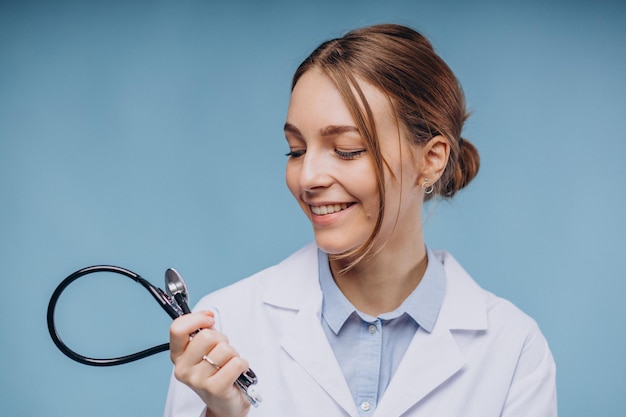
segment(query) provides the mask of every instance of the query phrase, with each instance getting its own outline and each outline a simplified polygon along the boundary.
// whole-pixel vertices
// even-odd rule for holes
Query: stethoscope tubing
[[[47,324],[50,335],[57,348],[68,357],[73,360],[82,364],[101,367],[121,365],[141,359],[162,352],[169,350],[169,343],[159,345],[131,354],[119,357],[111,358],[93,358],[82,355],[69,348],[62,340],[56,328],[54,319],[56,305],[63,291],[74,281],[86,275],[97,272],[113,272],[130,278],[144,286],[163,307],[164,302],[162,297],[159,293],[159,289],[155,287],[139,275],[127,269],[121,267],[109,265],[96,265],[83,268],[69,275],[57,286],[50,299],[47,311]],[[166,311],[174,318],[178,317],[175,312],[170,312],[166,307]]]

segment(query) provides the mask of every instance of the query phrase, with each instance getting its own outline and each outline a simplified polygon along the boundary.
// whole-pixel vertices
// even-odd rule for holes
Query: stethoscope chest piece
[[[168,268],[165,273],[166,294],[175,300],[177,305],[180,307],[182,314],[187,314],[191,312],[188,306],[188,292],[187,287],[181,275],[173,268]]]

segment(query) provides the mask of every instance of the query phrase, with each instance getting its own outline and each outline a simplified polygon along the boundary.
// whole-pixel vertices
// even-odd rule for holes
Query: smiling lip
[[[320,205],[318,206],[310,205],[311,212],[316,215],[322,216],[339,212],[349,207],[351,203],[340,203],[336,204]]]

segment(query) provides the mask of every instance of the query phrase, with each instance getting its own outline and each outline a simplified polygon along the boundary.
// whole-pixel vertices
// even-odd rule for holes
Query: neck
[[[371,257],[360,262],[347,272],[340,272],[348,263],[346,260],[330,259],[330,267],[337,285],[349,301],[360,311],[375,317],[383,313],[392,311],[399,307],[421,281],[427,266],[427,259],[425,247],[421,240],[413,245],[405,245],[401,247],[385,247]]]

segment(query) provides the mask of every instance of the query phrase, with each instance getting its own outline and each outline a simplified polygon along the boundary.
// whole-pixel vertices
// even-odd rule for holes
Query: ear
[[[421,171],[418,180],[420,184],[427,178],[432,185],[437,182],[443,173],[446,167],[450,153],[450,146],[448,141],[442,134],[434,137],[422,147],[422,158]]]

